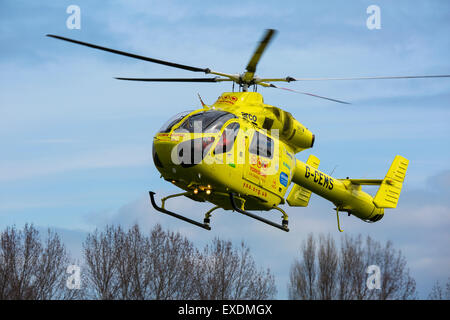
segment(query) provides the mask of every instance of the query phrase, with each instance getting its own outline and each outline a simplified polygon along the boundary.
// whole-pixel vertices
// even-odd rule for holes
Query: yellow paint
[[[377,221],[383,217],[385,208],[394,207],[397,203],[408,161],[398,155],[384,180],[335,179],[317,169],[320,161],[317,157],[311,155],[306,164],[295,159],[295,154],[312,146],[314,141],[314,135],[290,114],[276,107],[264,104],[261,94],[253,92],[228,92],[222,94],[213,105],[192,112],[175,124],[169,132],[157,134],[154,138],[154,152],[157,156],[156,166],[164,179],[189,192],[186,196],[197,201],[207,201],[225,209],[232,209],[228,195],[232,192],[238,195],[243,206],[245,202],[245,210],[270,210],[285,202],[285,195],[291,183],[295,183],[287,200],[290,206],[307,206],[312,192],[332,202],[339,211],[344,211],[366,221]],[[218,133],[174,133],[188,117],[206,110],[226,111],[236,116],[225,123]],[[188,166],[174,163],[172,157],[178,145],[186,141],[198,139],[208,142],[214,140],[200,163]],[[240,127],[233,146],[228,152],[215,154],[215,150],[225,128],[236,122]],[[273,145],[273,150],[270,157],[254,154],[249,150],[253,139],[257,134],[269,137]],[[361,189],[361,184],[381,184],[380,188],[375,199]]]

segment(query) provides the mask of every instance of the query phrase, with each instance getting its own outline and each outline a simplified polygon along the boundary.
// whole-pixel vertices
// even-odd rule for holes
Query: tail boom
[[[369,221],[374,222],[380,220],[384,215],[384,208],[393,208],[397,203],[401,188],[404,179],[408,161],[404,157],[397,156],[391,166],[386,177],[382,180],[360,179],[336,179],[322,172],[312,165],[296,160],[296,165],[293,176],[292,182],[334,203],[339,211],[345,211],[365,221]],[[377,195],[373,197],[367,193],[361,190],[361,185],[380,185]]]

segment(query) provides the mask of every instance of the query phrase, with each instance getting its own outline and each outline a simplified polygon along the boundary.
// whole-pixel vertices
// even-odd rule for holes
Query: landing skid
[[[277,207],[273,208],[282,212],[283,213],[283,217],[282,224],[278,224],[266,219],[259,216],[251,213],[247,211],[246,212],[244,208],[240,208],[236,205],[235,196],[233,193],[230,193],[230,198],[231,204],[234,210],[245,215],[265,223],[284,231],[289,232],[287,216],[286,213],[279,208]]]
[[[205,215],[204,222],[202,223],[165,209],[164,206],[166,200],[170,198],[181,196],[185,196],[191,194],[190,192],[186,192],[172,195],[161,199],[161,208],[157,205],[154,197],[155,193],[150,190],[149,194],[152,206],[158,211],[171,216],[192,224],[207,230],[212,230],[209,224],[212,211],[220,208],[218,205],[209,210]],[[244,210],[244,204],[245,200],[237,197],[242,203],[241,209],[236,205],[236,195],[232,193],[229,194],[231,205],[233,210],[255,219],[262,222],[270,225],[279,229],[287,232],[289,231],[288,224],[288,217],[286,213],[280,208],[274,206],[274,209],[279,210],[283,215],[282,224],[278,224],[254,214]]]
[[[202,228],[207,230],[211,230],[211,228],[208,223],[201,223],[199,222],[186,217],[164,209],[164,202],[171,196],[162,199],[162,207],[158,207],[155,201],[154,197],[155,193],[151,191],[149,193],[152,206],[157,210],[161,212],[179,219],[195,225]],[[176,194],[178,195],[173,195],[172,197],[176,196],[185,195],[183,194]]]

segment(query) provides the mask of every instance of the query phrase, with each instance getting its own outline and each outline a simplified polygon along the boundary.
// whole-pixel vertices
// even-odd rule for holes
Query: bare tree
[[[97,229],[93,234],[89,234],[83,244],[85,262],[87,271],[86,273],[87,289],[88,287],[87,293],[89,297],[100,299],[113,299],[117,298],[117,293],[119,289],[118,273],[116,272],[117,264],[115,246],[117,238],[117,234],[122,232],[120,228],[116,229],[111,226],[107,226],[104,232],[99,232]]]
[[[65,286],[67,276],[66,271],[67,266],[71,263],[65,248],[57,234],[48,230],[46,242],[42,243],[39,233],[32,225],[25,225],[23,230],[17,230],[14,226],[6,228],[1,234],[0,261],[0,300],[7,299],[26,299],[30,300],[69,299],[78,297],[79,292],[75,290],[70,290]]]
[[[367,275],[365,269],[369,265],[365,258],[369,258],[370,254],[364,254],[365,250],[363,246],[361,235],[354,237],[349,237],[346,235],[342,238],[339,259],[339,270],[337,275],[338,287],[338,292],[337,299],[344,300],[357,299],[355,300],[369,299],[372,292],[368,290],[366,283]]]
[[[201,252],[195,249],[191,241],[179,233],[162,230],[161,226],[157,225],[153,228],[148,236],[142,234],[136,225],[126,232],[119,227],[108,226],[104,232],[96,231],[88,236],[83,245],[87,272],[86,276],[90,293],[90,297],[102,299],[259,299],[272,298],[276,292],[274,278],[270,270],[258,271],[248,248],[242,243],[239,248],[234,248],[231,242],[216,239]]]
[[[442,287],[438,281],[433,286],[432,290],[428,296],[428,299],[433,300],[450,300],[450,278],[448,278],[445,288]]]
[[[178,233],[163,231],[160,225],[155,226],[148,237],[140,232],[139,228],[136,224],[126,233],[121,227],[107,226],[104,232],[96,231],[88,236],[84,244],[84,250],[87,273],[88,285],[91,289],[91,297],[102,299],[189,299],[193,294],[192,276],[193,270],[193,255],[194,251],[192,243]]]
[[[289,295],[291,299],[311,300],[316,298],[316,243],[313,234],[309,234],[302,246],[302,260],[296,260],[291,267],[290,278]]]
[[[155,299],[192,299],[194,296],[194,291],[192,275],[196,266],[194,264],[194,249],[193,244],[179,233],[167,232],[163,231],[160,225],[156,225],[152,231],[150,237],[150,261],[151,265],[150,272],[150,294],[148,298]]]
[[[120,286],[119,299],[135,299],[142,300],[148,298],[150,291],[149,285],[150,283],[151,267],[150,256],[149,254],[151,246],[148,238],[141,234],[138,226],[135,225],[126,233],[119,229],[117,230],[116,239],[115,238],[117,268],[118,276]]]
[[[290,282],[288,286],[290,299],[339,299],[343,300],[350,299],[411,299],[416,297],[415,280],[409,275],[409,271],[406,267],[406,260],[399,250],[393,248],[392,242],[388,241],[384,246],[369,237],[363,242],[360,236],[354,237],[344,236],[342,240],[340,250],[336,249],[335,241],[329,236],[320,235],[317,250],[317,243],[310,234],[302,246],[302,259],[294,261],[291,270]],[[366,271],[369,265],[379,266],[381,278],[380,289],[371,289],[365,284],[368,276]]]
[[[318,298],[322,300],[327,300],[331,299],[336,296],[337,290],[337,282],[335,281],[338,270],[338,255],[334,241],[329,234],[326,238],[322,234],[319,239],[318,262],[318,269],[319,275],[317,284]]]
[[[205,246],[203,252],[197,252],[195,280],[197,298],[202,299],[253,299],[260,300],[273,298],[276,293],[275,281],[273,276],[269,270],[257,270],[255,262],[248,247],[242,242],[238,248],[234,248],[231,241],[226,241],[215,238],[212,244]]]
[[[381,271],[381,286],[380,290],[373,291],[376,293],[375,298],[380,300],[395,299],[399,299],[403,300],[411,298],[415,298],[416,292],[416,287],[415,280],[409,275],[409,271],[406,267],[407,262],[400,250],[395,250],[391,241],[387,242],[384,247],[374,241],[368,237],[368,243],[370,239],[374,248],[374,259],[375,263],[371,263],[378,265]]]

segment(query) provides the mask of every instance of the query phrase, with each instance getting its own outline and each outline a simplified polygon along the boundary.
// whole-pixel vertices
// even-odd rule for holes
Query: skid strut
[[[340,208],[338,207],[336,207],[336,210],[337,224],[339,232],[343,232],[343,231],[340,226],[339,213]]]
[[[209,225],[209,221],[204,223],[199,222],[186,217],[167,210],[164,207],[164,202],[169,198],[180,196],[188,194],[189,193],[183,193],[170,196],[167,197],[162,199],[162,207],[158,207],[155,201],[154,197],[155,193],[151,191],[149,193],[152,206],[157,210],[161,212],[179,219],[195,225],[207,230],[211,230],[210,226]]]
[[[239,208],[236,204],[235,199],[235,195],[234,193],[230,193],[230,198],[231,204],[234,210],[245,215],[265,223],[282,230],[288,232],[289,230],[288,226],[288,222],[286,213],[279,208],[278,207],[274,208],[279,210],[283,213],[283,217],[282,224],[278,224],[266,219],[259,216],[246,211],[242,208]]]

